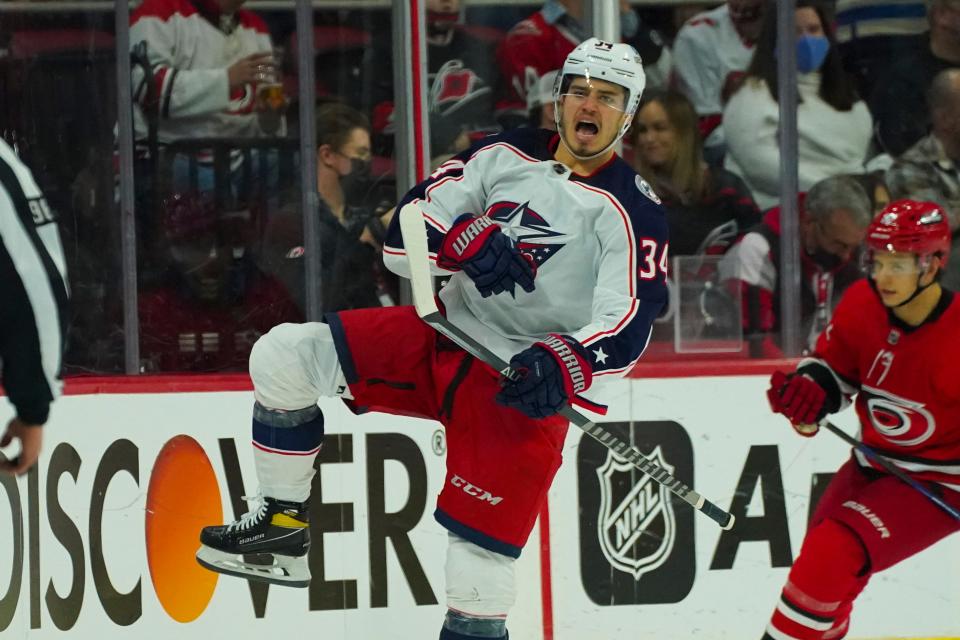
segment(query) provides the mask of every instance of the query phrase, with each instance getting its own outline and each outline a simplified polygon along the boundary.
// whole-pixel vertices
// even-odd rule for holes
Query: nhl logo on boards
[[[584,591],[591,601],[600,606],[677,603],[681,601],[691,592],[696,574],[694,511],[661,485],[593,438],[585,435],[579,444],[577,458],[579,517],[580,574]],[[671,421],[604,422],[604,427],[622,440],[631,444],[686,485],[693,486],[694,453],[689,435],[679,423]]]
[[[596,471],[600,481],[600,511],[598,519],[598,537],[601,549],[605,557],[613,568],[632,574],[638,581],[643,574],[659,568],[671,554],[676,538],[676,525],[674,509],[667,488],[641,472],[638,481],[625,483],[628,487],[624,495],[617,495],[615,476],[619,474],[637,474],[635,466],[608,450],[607,461]],[[658,446],[646,457],[673,475],[675,468],[665,460],[661,448]]]

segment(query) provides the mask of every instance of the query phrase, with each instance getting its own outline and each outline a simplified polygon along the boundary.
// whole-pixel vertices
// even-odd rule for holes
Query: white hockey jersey
[[[218,4],[210,0],[145,0],[131,15],[130,42],[133,48],[145,40],[153,78],[152,92],[144,68],[136,64],[132,70],[132,86],[135,105],[134,122],[136,138],[141,141],[147,137],[146,109],[157,108],[159,115],[158,138],[161,143],[187,138],[218,137],[254,137],[263,135],[254,107],[256,87],[250,85],[230,91],[226,69],[240,59],[255,53],[272,51],[272,43],[265,23],[254,13],[242,9],[229,16],[220,13]]]
[[[755,47],[744,42],[737,32],[730,17],[728,6],[724,4],[719,7],[694,16],[681,28],[675,40],[673,52],[673,74],[678,89],[690,100],[699,116],[703,117],[720,115],[724,109],[721,94],[730,74],[745,71],[751,61]],[[706,144],[710,146],[722,142],[722,135],[719,129]]]
[[[625,374],[640,357],[650,337],[651,325],[667,299],[666,279],[668,243],[666,218],[655,193],[618,155],[590,176],[576,175],[552,157],[560,139],[554,131],[524,128],[483,139],[478,145],[440,166],[430,178],[411,190],[400,203],[416,202],[423,210],[428,232],[431,259],[435,260],[442,238],[457,218],[466,213],[490,216],[538,265],[533,293],[517,288],[515,298],[506,292],[483,299],[468,276],[456,271],[439,295],[448,319],[506,360],[551,332],[571,335],[588,349],[596,376],[617,376]],[[403,277],[409,274],[396,215],[383,248],[386,266]],[[433,264],[436,274],[450,274]]]

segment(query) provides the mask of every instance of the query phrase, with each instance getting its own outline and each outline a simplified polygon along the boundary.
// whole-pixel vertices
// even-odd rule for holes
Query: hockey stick
[[[824,419],[818,424],[849,444],[866,457],[882,467],[889,473],[919,492],[955,519],[960,520],[960,511],[952,506],[897,467],[885,459],[871,448],[842,430],[828,420]]]
[[[439,311],[435,300],[425,226],[422,212],[416,204],[409,203],[400,210],[400,225],[409,267],[414,306],[419,317],[432,327],[478,359],[492,367],[505,377],[514,378],[519,374],[510,368],[509,364],[451,323]],[[578,427],[659,483],[727,530],[734,525],[735,520],[733,516],[688,487],[661,467],[648,459],[636,448],[631,446],[603,427],[593,422],[570,406],[566,406],[560,413]]]

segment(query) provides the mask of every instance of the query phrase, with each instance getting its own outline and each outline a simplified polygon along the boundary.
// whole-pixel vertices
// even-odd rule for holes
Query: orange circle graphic
[[[178,435],[168,441],[157,456],[148,487],[145,532],[148,565],[156,594],[165,611],[178,622],[190,622],[201,615],[212,597],[217,581],[217,574],[203,568],[195,560],[201,527],[223,522],[221,497],[216,477],[208,457],[197,441],[186,435]]]

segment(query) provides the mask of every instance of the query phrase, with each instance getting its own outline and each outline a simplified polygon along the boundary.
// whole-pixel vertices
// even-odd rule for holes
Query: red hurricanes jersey
[[[857,393],[855,405],[860,422],[863,442],[918,479],[935,481],[960,491],[960,339],[960,303],[952,293],[946,291],[929,319],[917,328],[911,328],[893,319],[865,278],[851,286],[842,298],[831,321],[817,343],[816,358],[829,366],[839,379],[845,394]],[[855,450],[860,465],[877,467]]]

